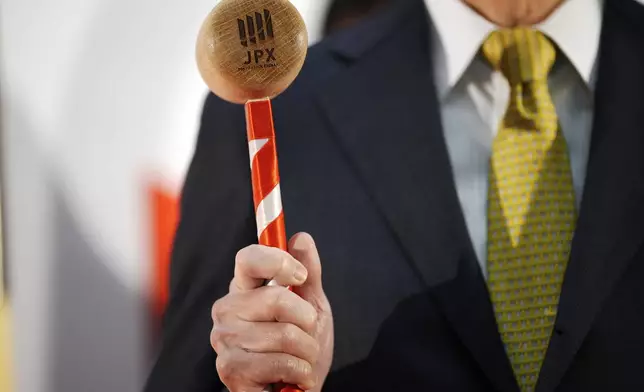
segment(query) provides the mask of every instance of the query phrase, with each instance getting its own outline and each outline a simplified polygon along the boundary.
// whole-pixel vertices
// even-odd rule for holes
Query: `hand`
[[[288,253],[278,249],[255,245],[243,249],[237,254],[234,278],[230,284],[229,294],[216,302],[212,308],[213,327],[211,335],[211,345],[217,353],[217,370],[221,380],[231,392],[262,392],[267,385],[281,383],[296,385],[303,390],[320,391],[330,368],[333,351],[333,324],[330,306],[322,287],[320,259],[313,239],[307,234],[298,234],[291,239]],[[279,286],[264,286],[265,280],[274,280]],[[290,286],[294,288],[294,293],[281,286]]]

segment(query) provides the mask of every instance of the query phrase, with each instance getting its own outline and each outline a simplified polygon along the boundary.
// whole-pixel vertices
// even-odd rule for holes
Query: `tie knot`
[[[535,81],[547,81],[547,77],[555,61],[556,51],[553,44],[542,32],[529,28],[500,29],[490,34],[483,44],[482,49],[483,55],[495,69],[500,71],[512,85]]]

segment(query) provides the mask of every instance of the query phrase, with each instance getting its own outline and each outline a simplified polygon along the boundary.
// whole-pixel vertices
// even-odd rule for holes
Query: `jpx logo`
[[[239,31],[240,42],[243,47],[256,46],[274,38],[273,24],[270,10],[264,9],[263,14],[255,11],[254,15],[247,15],[245,19],[237,19]],[[276,61],[275,54],[275,48],[258,48],[256,49],[247,51],[247,58],[243,65],[248,66],[252,64],[259,67],[274,66],[273,64],[268,64]]]
[[[264,41],[268,38],[274,38],[271,14],[269,10],[264,9],[263,14],[256,12],[254,17],[249,15],[246,16],[246,21],[238,18],[239,33],[242,46],[246,47],[250,44],[257,44],[258,38],[260,42]]]

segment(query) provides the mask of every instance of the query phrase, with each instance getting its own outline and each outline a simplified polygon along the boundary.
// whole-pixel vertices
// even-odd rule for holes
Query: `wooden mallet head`
[[[198,67],[202,77],[212,92],[226,101],[243,104],[251,100],[275,97],[286,89],[294,80],[302,68],[308,47],[308,37],[304,21],[295,7],[287,0],[221,0],[207,17],[199,33],[196,51]]]

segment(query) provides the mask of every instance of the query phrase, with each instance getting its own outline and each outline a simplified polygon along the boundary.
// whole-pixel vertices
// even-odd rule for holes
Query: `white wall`
[[[0,85],[6,183],[8,258],[10,263],[16,330],[17,392],[133,392],[141,389],[148,367],[144,301],[150,260],[144,187],[147,177],[161,178],[171,187],[178,191],[192,151],[205,89],[195,68],[193,50],[198,27],[215,2],[211,0],[2,0],[0,7]],[[292,1],[302,10],[314,40],[326,2],[321,0]]]

